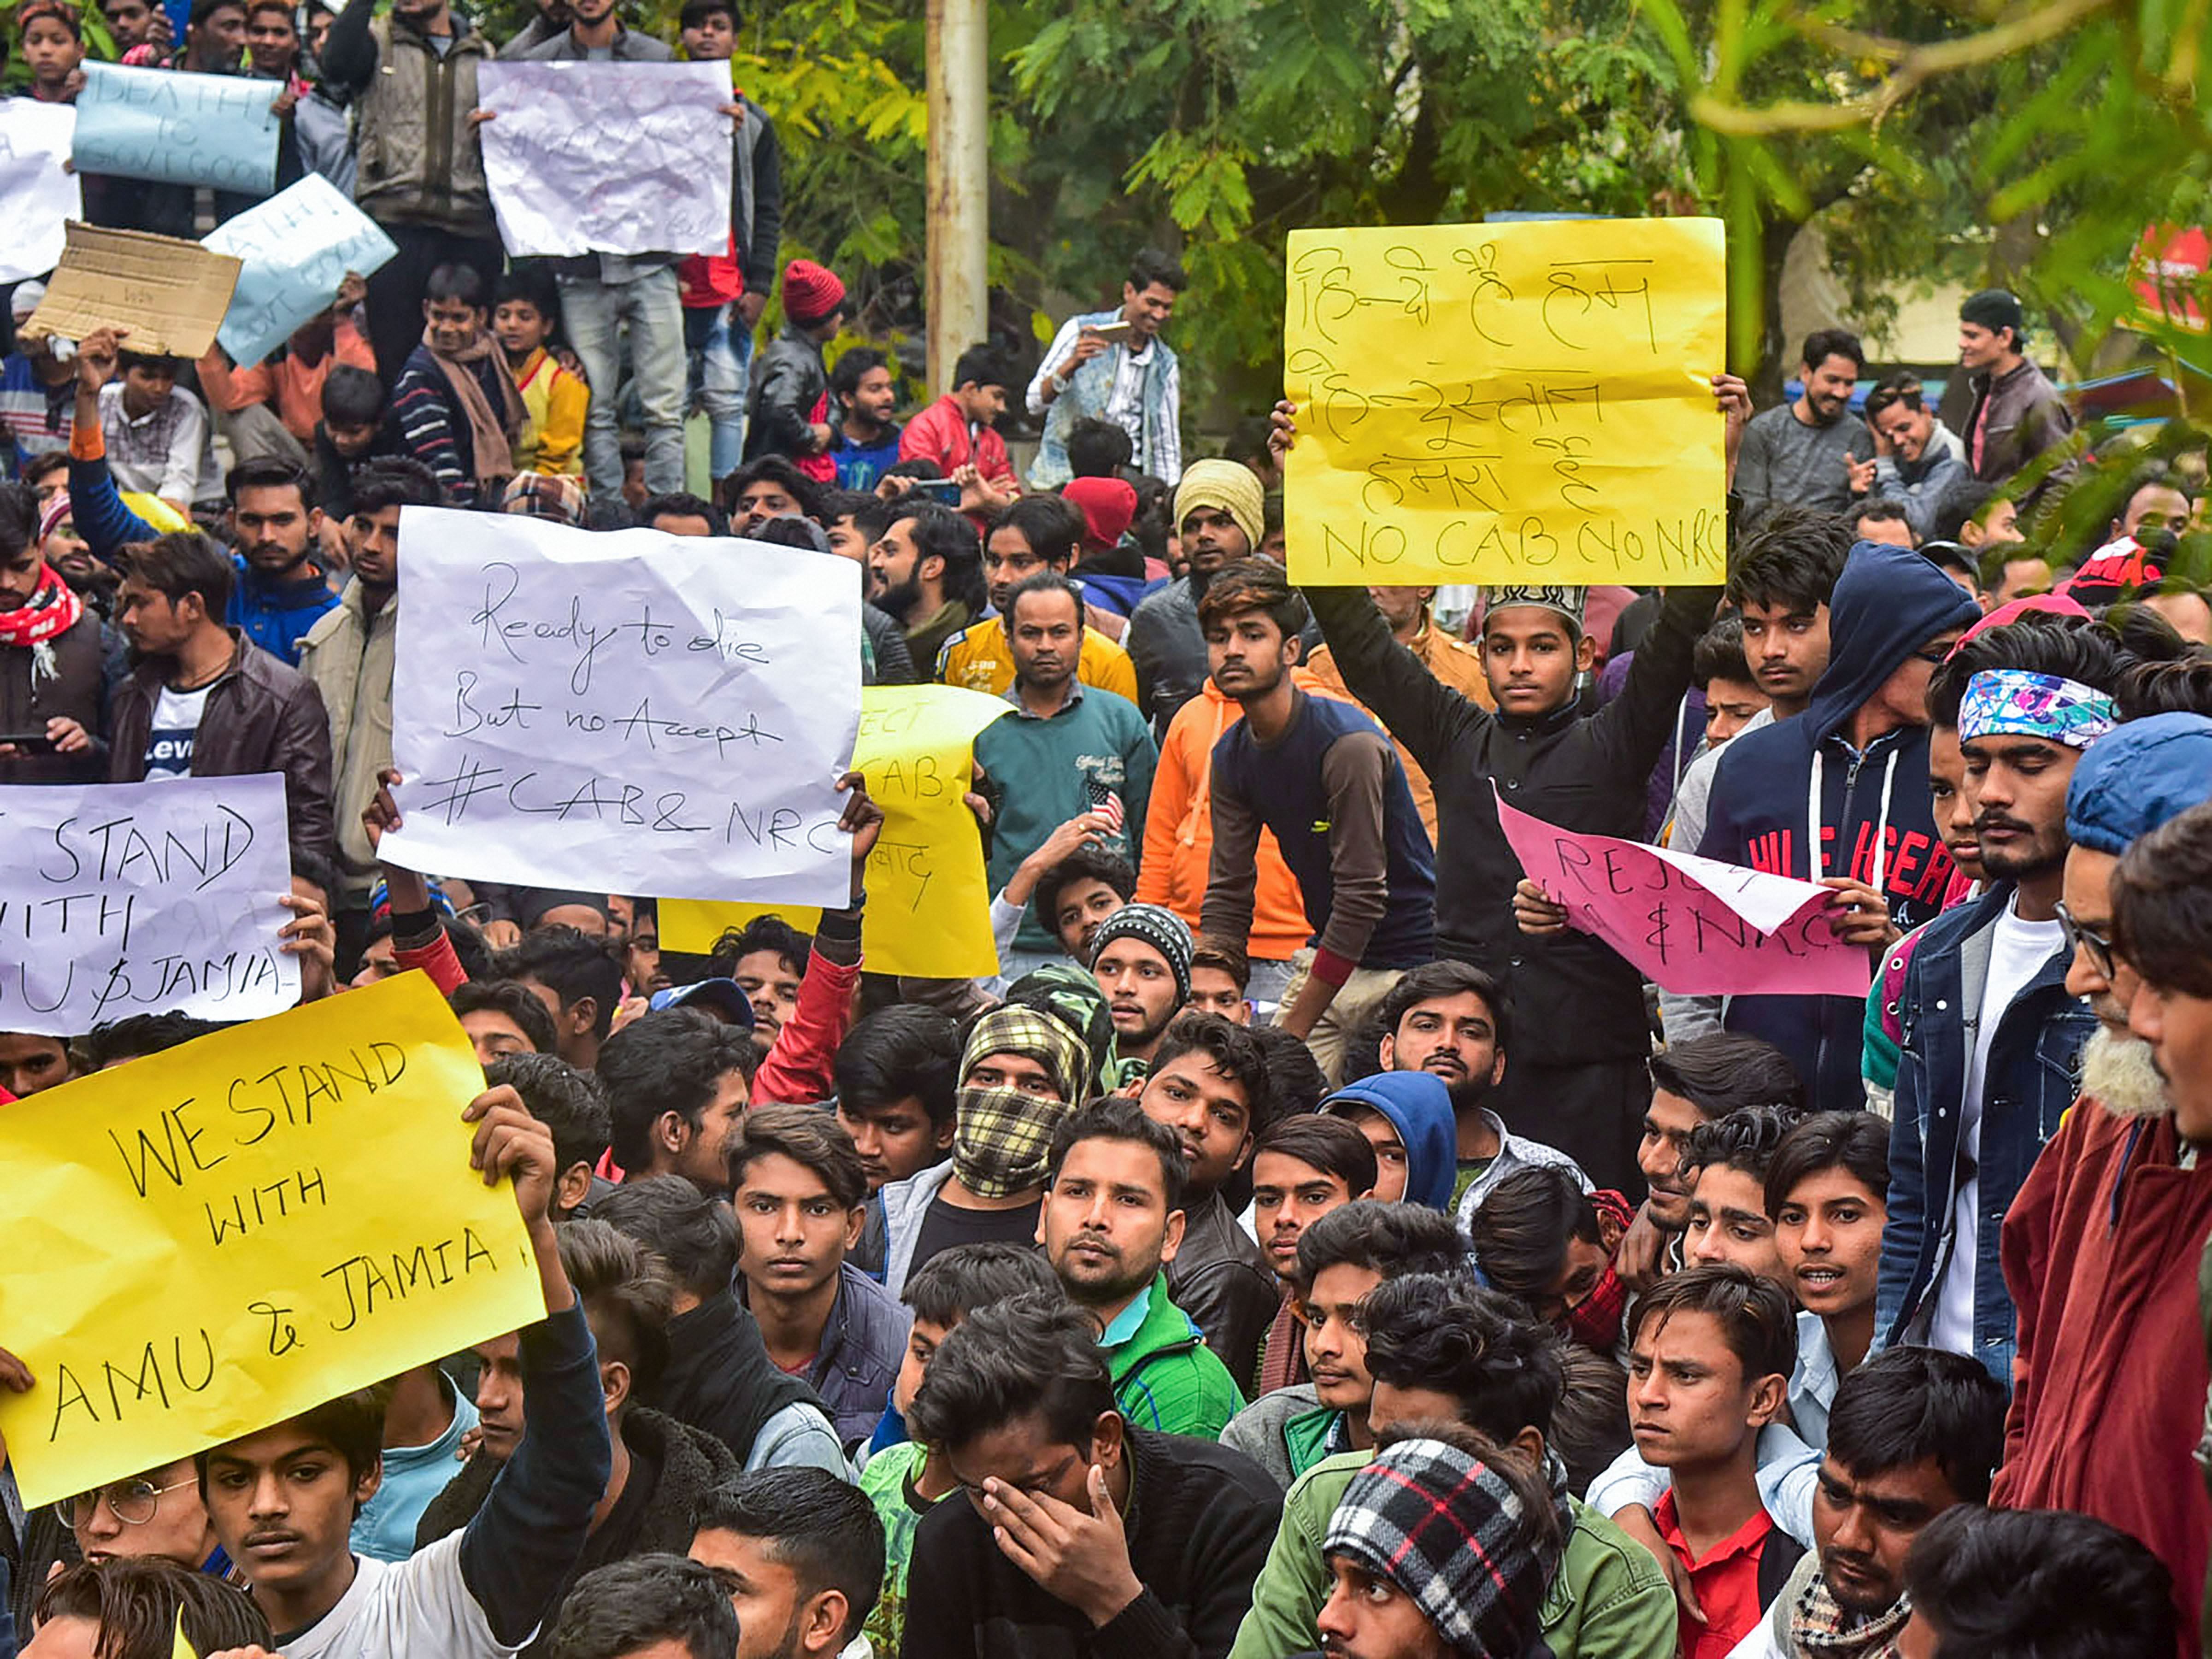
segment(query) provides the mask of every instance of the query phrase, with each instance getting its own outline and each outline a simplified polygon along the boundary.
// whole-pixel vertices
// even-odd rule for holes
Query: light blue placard
[[[270,107],[283,89],[277,81],[114,65],[87,61],[82,66],[87,82],[77,98],[72,160],[76,171],[239,191],[267,193],[274,188],[280,123]]]
[[[240,259],[240,276],[217,337],[235,364],[246,368],[263,361],[295,330],[331,305],[347,272],[367,276],[396,255],[396,246],[388,236],[324,177],[311,173],[276,196],[229,219],[203,240],[208,249]]]

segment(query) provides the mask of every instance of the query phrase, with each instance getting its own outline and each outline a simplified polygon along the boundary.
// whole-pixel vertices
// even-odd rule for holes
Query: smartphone
[[[17,733],[0,732],[0,746],[9,746],[22,751],[41,753],[55,753],[56,744],[43,730],[31,732]]]
[[[1117,343],[1126,338],[1132,331],[1132,325],[1126,319],[1117,319],[1107,323],[1090,325],[1085,331],[1111,342]]]
[[[946,507],[958,507],[961,495],[961,486],[956,482],[947,479],[924,479],[912,481],[909,487],[912,491],[924,495],[928,499]]]

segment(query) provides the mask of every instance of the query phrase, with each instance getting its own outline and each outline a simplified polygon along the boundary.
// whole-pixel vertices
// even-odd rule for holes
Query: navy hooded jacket
[[[1847,874],[1879,888],[1895,924],[1908,932],[1938,915],[1954,866],[1931,814],[1925,725],[1905,726],[1875,738],[1860,752],[1848,740],[1849,720],[1907,660],[1940,634],[1969,626],[1983,614],[1975,601],[1925,557],[1911,550],[1863,541],[1851,550],[1830,605],[1831,659],[1804,713],[1738,737],[1723,750],[1716,772],[1701,855],[1804,879]],[[1736,995],[1728,1002],[1726,1028],[1771,1041],[1793,1060],[1817,1109],[1859,1109],[1865,1100],[1860,1066],[1863,998]],[[1817,810],[1820,845],[1808,860],[1808,831]]]
[[[1407,1181],[1404,1199],[1450,1215],[1456,1175],[1457,1129],[1449,1088],[1439,1078],[1425,1072],[1385,1072],[1365,1078],[1334,1091],[1323,1103],[1321,1110],[1333,1114],[1347,1106],[1364,1106],[1383,1115],[1395,1127],[1407,1152]]]

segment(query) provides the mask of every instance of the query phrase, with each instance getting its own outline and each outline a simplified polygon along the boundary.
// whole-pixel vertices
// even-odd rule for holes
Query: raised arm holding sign
[[[1310,585],[1527,580],[1563,584],[1719,582],[1723,570],[1726,524],[1723,429],[1711,417],[1711,374],[1724,363],[1724,271],[1721,222],[1697,219],[1583,221],[1300,231],[1288,240],[1285,395],[1304,411],[1285,483],[1291,573]]]

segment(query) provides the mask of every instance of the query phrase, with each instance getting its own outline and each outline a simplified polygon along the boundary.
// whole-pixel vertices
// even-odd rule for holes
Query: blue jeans
[[[627,355],[646,432],[645,485],[652,494],[681,492],[684,485],[684,319],[675,269],[666,265],[617,284],[592,278],[562,278],[561,288],[565,330],[590,381],[592,396],[586,419],[584,450],[586,475],[592,495],[604,501],[619,498],[624,471],[618,434],[617,396],[623,359]]]
[[[754,337],[731,304],[687,309],[684,315],[690,401],[708,416],[710,428],[709,474],[715,484],[739,469],[743,460],[750,368],[754,353]]]

